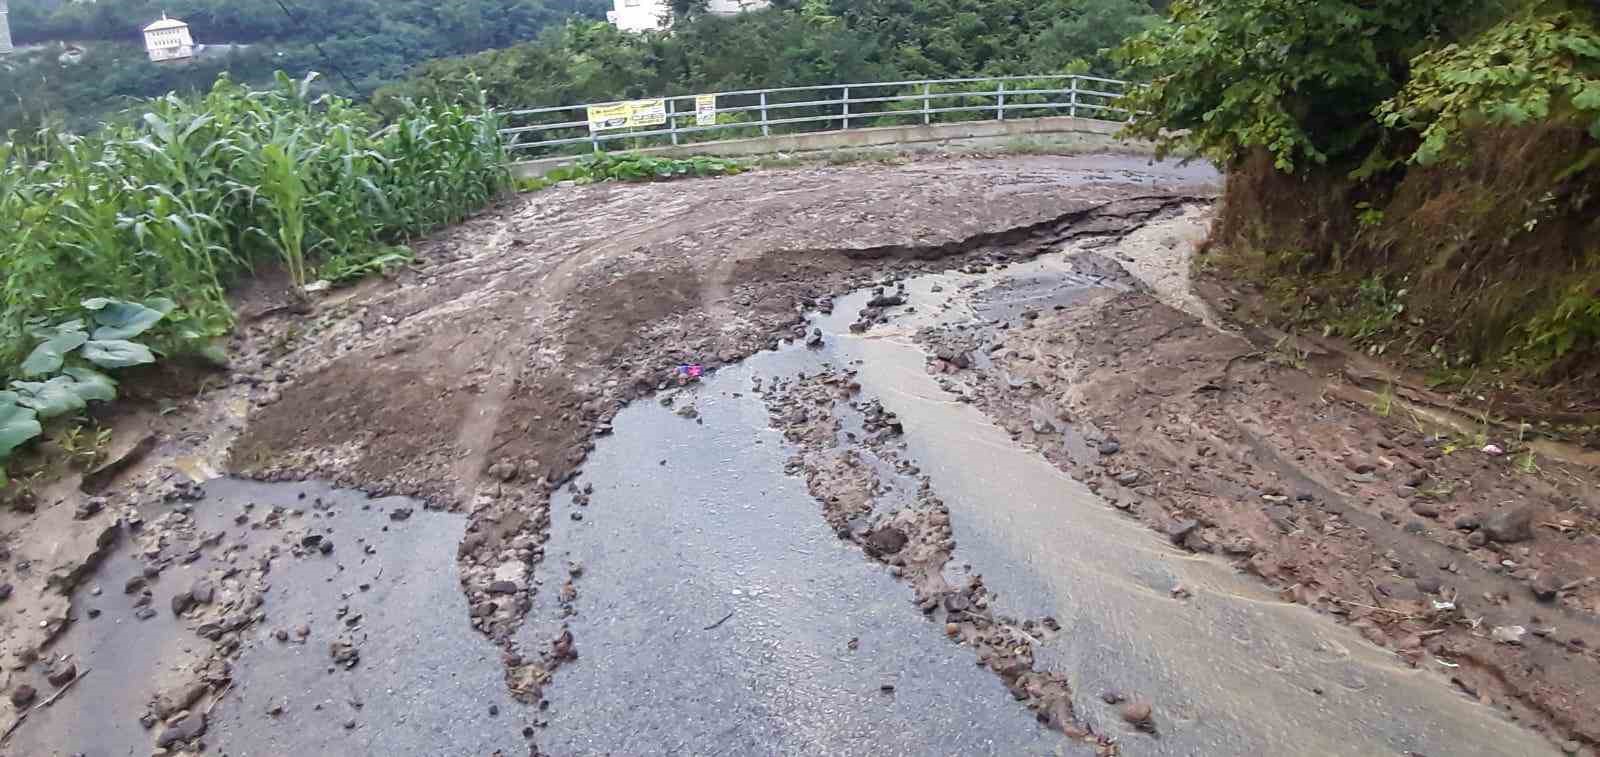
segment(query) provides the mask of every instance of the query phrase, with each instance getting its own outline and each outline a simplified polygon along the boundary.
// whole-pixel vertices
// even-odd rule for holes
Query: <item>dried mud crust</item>
[[[968,330],[927,331],[920,336],[932,355],[986,351],[989,368],[968,371],[969,360],[930,360],[947,387],[980,406],[1001,425],[1122,509],[1190,550],[1220,553],[1279,589],[1283,598],[1337,616],[1409,663],[1441,672],[1466,694],[1498,707],[1573,753],[1600,744],[1600,498],[1595,470],[1550,463],[1534,470],[1457,438],[1442,437],[1421,421],[1338,398],[1332,379],[1305,372],[1284,355],[1257,349],[1242,337],[1214,329],[1140,291],[1102,294],[1089,302],[977,337]],[[1515,450],[1515,440],[1491,438],[1486,442]]]
[[[255,339],[275,349],[271,389],[262,392],[230,460],[233,472],[265,479],[322,479],[376,493],[420,496],[433,507],[463,509],[470,521],[458,553],[473,626],[502,645],[510,689],[524,700],[536,701],[553,668],[571,655],[571,641],[556,638],[547,650],[521,651],[510,640],[531,605],[533,567],[543,561],[551,491],[570,480],[622,405],[683,380],[678,367],[696,363],[709,371],[800,335],[806,310],[885,271],[916,271],[1031,256],[1080,233],[1105,233],[1212,192],[1211,177],[1167,168],[1143,170],[1143,161],[1104,156],[944,162],[756,173],[714,180],[648,185],[592,185],[524,196],[418,247],[425,265],[320,309],[304,329],[277,341]]]
[[[1113,742],[1099,738],[1075,716],[1069,682],[1061,674],[1035,669],[1034,644],[1053,637],[1061,628],[1053,618],[1020,620],[995,613],[981,575],[971,574],[958,586],[945,578],[956,542],[947,505],[933,493],[930,479],[904,453],[902,424],[878,401],[863,398],[851,371],[830,370],[816,375],[773,379],[764,386],[759,380],[752,390],[764,396],[772,425],[781,430],[796,451],[785,471],[804,478],[826,521],[839,537],[858,546],[866,556],[890,566],[891,573],[911,586],[914,602],[933,622],[942,622],[948,638],[973,650],[978,663],[997,675],[1017,700],[1025,704],[1041,723],[1067,736],[1095,744],[1099,754],[1115,754]]]

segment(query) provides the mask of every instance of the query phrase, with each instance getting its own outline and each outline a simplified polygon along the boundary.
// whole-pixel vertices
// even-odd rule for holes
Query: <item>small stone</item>
[[[279,628],[273,634],[276,640],[280,642],[287,642],[289,638],[289,634],[287,630]]]
[[[309,626],[305,624],[301,624],[296,627],[294,631],[296,637],[303,639],[309,636],[310,632]]]
[[[515,582],[507,580],[498,580],[491,583],[488,588],[489,594],[514,594],[518,591],[518,587]]]
[[[129,578],[126,582],[124,588],[125,594],[134,594],[144,589],[148,584],[148,580],[142,575],[137,575]]]
[[[956,623],[946,623],[945,627],[945,631],[948,636],[954,637],[959,635],[960,631],[960,626]]]
[[[334,543],[328,539],[323,539],[317,546],[317,548],[324,556],[332,552],[334,548]]]
[[[357,726],[357,722],[354,718],[350,718],[343,723],[343,727],[347,730],[354,730]]]
[[[389,519],[392,521],[403,521],[408,520],[412,515],[414,511],[410,508],[397,508],[389,513]]]
[[[1481,522],[1478,516],[1474,514],[1463,514],[1456,517],[1453,522],[1453,526],[1458,530],[1467,531],[1477,530],[1480,526]]]
[[[1485,546],[1488,542],[1488,538],[1484,532],[1480,530],[1472,532],[1468,537],[1467,540],[1470,545],[1477,547]]]
[[[1481,451],[1485,454],[1492,457],[1498,457],[1504,455],[1504,450],[1500,446],[1493,444],[1488,444],[1481,448]]]
[[[1548,602],[1554,601],[1563,583],[1555,576],[1546,571],[1541,571],[1530,583],[1530,590],[1539,601]]]
[[[1108,440],[1099,444],[1098,449],[1099,454],[1106,456],[1114,455],[1120,452],[1121,448],[1119,442],[1112,440]]]
[[[1416,588],[1423,593],[1432,595],[1437,594],[1442,590],[1442,582],[1438,577],[1426,576],[1415,579]]]
[[[578,511],[573,511],[570,515],[571,520],[575,521],[579,521],[583,520],[583,516],[582,512]]]
[[[47,681],[53,686],[59,688],[68,684],[77,677],[77,669],[74,663],[67,661],[58,663],[50,668],[46,675]]]
[[[1581,743],[1575,740],[1566,740],[1561,744],[1561,748],[1564,754],[1571,755],[1577,755],[1581,749]]]
[[[1517,625],[1510,626],[1498,626],[1492,629],[1491,634],[1491,638],[1497,642],[1512,645],[1520,645],[1523,637],[1527,632],[1523,626]]]
[[[19,709],[28,705],[33,702],[37,695],[37,691],[31,685],[23,684],[15,688],[10,695],[10,699],[13,705]]]
[[[1150,722],[1153,714],[1153,708],[1149,703],[1141,700],[1125,701],[1117,710],[1124,721],[1137,726],[1144,726]]]
[[[499,709],[498,705],[490,705],[488,709],[488,713],[491,717],[498,716],[500,710]]]
[[[205,714],[200,711],[192,711],[174,723],[168,725],[162,732],[157,741],[159,747],[166,748],[178,743],[186,743],[202,735],[206,729]]]
[[[1115,705],[1126,701],[1126,697],[1121,693],[1115,690],[1108,690],[1101,694],[1102,701],[1110,705]]]
[[[1375,462],[1368,458],[1361,456],[1351,456],[1345,460],[1345,466],[1351,473],[1358,474],[1364,474],[1371,473],[1377,469]]]
[[[1408,485],[1402,485],[1396,488],[1396,495],[1403,499],[1409,499],[1416,496],[1418,492],[1418,488]]]
[[[880,685],[880,691],[887,693],[891,693],[895,691],[895,684],[886,682]]]
[[[8,582],[4,583],[0,583],[0,602],[4,602],[11,597],[14,591],[14,587],[11,583]]]
[[[1174,544],[1182,544],[1188,536],[1197,529],[1199,525],[1197,520],[1192,519],[1179,519],[1169,524],[1166,529],[1166,533],[1170,541]]]
[[[156,610],[147,606],[141,608],[135,612],[136,619],[143,621],[155,617],[157,613]]]
[[[172,597],[171,604],[172,613],[176,616],[181,616],[195,605],[195,601],[190,592],[185,591],[177,594]]]
[[[1426,500],[1415,500],[1410,503],[1410,508],[1412,512],[1419,516],[1430,518],[1438,518],[1439,511],[1436,505]]]
[[[1140,481],[1141,475],[1139,471],[1135,470],[1128,470],[1117,475],[1117,482],[1124,486],[1132,486]]]
[[[1485,518],[1482,529],[1489,539],[1504,543],[1511,543],[1530,540],[1533,538],[1533,507],[1524,505],[1495,512]]]

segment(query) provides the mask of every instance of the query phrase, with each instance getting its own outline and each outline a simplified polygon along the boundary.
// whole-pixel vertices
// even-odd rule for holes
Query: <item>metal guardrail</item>
[[[832,129],[1061,115],[1108,121],[1126,121],[1130,112],[1116,104],[1130,86],[1124,81],[1084,75],[1041,75],[840,84],[748,90],[500,111],[507,126],[500,130],[515,158],[528,158],[601,148],[606,142],[627,141],[626,149]],[[636,105],[649,112],[634,126],[614,126],[594,121],[598,112],[626,111]],[[706,123],[708,100],[712,123]]]

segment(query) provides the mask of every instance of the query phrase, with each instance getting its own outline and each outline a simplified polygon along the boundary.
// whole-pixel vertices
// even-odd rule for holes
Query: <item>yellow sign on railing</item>
[[[596,105],[587,107],[587,118],[590,132],[614,129],[661,125],[666,123],[666,104],[663,98],[630,101],[606,105]]]

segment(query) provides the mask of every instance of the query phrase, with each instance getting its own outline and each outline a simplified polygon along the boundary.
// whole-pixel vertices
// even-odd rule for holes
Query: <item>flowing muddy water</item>
[[[571,626],[581,657],[558,673],[547,694],[557,704],[541,743],[554,753],[649,753],[1050,754],[1084,748],[1038,726],[992,676],[910,604],[910,592],[828,530],[802,481],[784,475],[784,442],[771,430],[751,379],[813,374],[827,367],[856,369],[864,398],[877,398],[904,423],[907,458],[919,465],[949,509],[958,546],[949,566],[968,565],[999,598],[997,609],[1018,617],[1054,617],[1062,631],[1037,644],[1036,665],[1067,676],[1079,717],[1099,733],[1116,737],[1124,754],[1528,754],[1541,750],[1520,728],[1329,620],[1287,603],[1222,561],[1181,552],[1009,437],[978,410],[939,386],[912,336],[923,326],[1017,318],[1026,308],[1070,307],[1104,279],[1072,273],[1061,255],[1050,255],[991,274],[939,274],[906,281],[911,311],[860,336],[847,327],[871,293],[842,297],[831,315],[814,318],[826,346],[765,352],[679,392],[675,404],[694,403],[698,420],[651,401],[624,410],[583,468],[581,482],[595,487],[587,507],[559,496],[548,554],[584,565]],[[1125,725],[1100,695],[1112,691],[1148,698],[1155,705],[1154,734]],[[524,643],[536,646],[556,631],[550,605],[534,611]],[[1171,590],[1181,585],[1193,596],[1175,600]]]

